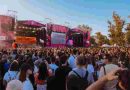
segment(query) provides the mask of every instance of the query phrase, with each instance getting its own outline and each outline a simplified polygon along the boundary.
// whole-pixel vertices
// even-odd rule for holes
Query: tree
[[[92,29],[92,28],[87,25],[86,25],[82,24],[84,25],[79,25],[78,28],[85,32],[90,31],[91,33]]]
[[[97,46],[96,40],[95,40],[94,36],[91,36],[90,38],[90,42],[92,46]]]
[[[101,32],[97,32],[96,35],[97,40],[97,44],[100,46],[104,44],[109,44],[109,38],[108,40],[107,36],[101,34]]]
[[[120,46],[123,46],[125,43],[125,34],[123,33],[123,29],[125,22],[122,18],[121,20],[121,17],[117,14],[114,12],[113,13],[113,22],[115,23],[113,23],[109,21],[108,20],[109,27],[108,25],[109,30],[107,30],[111,33],[109,33],[110,43],[112,44],[116,44]]]
[[[130,23],[128,23],[126,29],[125,28],[126,31],[125,36],[125,40],[127,44],[130,44]]]

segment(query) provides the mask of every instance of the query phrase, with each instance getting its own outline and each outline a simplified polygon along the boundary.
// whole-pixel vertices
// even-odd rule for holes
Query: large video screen
[[[65,44],[66,42],[66,34],[62,33],[52,32],[51,37],[51,43],[54,44]]]

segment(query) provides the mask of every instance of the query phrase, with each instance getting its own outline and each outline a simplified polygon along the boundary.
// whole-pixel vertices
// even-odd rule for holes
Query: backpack
[[[82,78],[76,71],[72,71],[77,75],[73,75],[73,74],[68,76],[67,81],[67,90],[84,90],[89,86],[87,78],[88,76],[88,71],[86,71],[86,73],[85,77]]]
[[[93,75],[94,81],[97,81],[98,79],[97,71],[94,71]]]

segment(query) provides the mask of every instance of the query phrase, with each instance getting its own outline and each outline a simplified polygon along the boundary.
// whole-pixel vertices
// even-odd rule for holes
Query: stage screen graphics
[[[63,33],[52,32],[51,37],[51,44],[65,44],[66,42],[66,35],[67,34]]]

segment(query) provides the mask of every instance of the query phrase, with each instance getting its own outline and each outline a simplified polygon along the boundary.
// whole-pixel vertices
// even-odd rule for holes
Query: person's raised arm
[[[101,78],[97,81],[89,86],[86,90],[102,90],[103,87],[106,82],[109,81],[116,79],[118,79],[118,76],[115,74],[119,71],[123,69],[119,68],[117,69],[112,71],[106,75]]]

